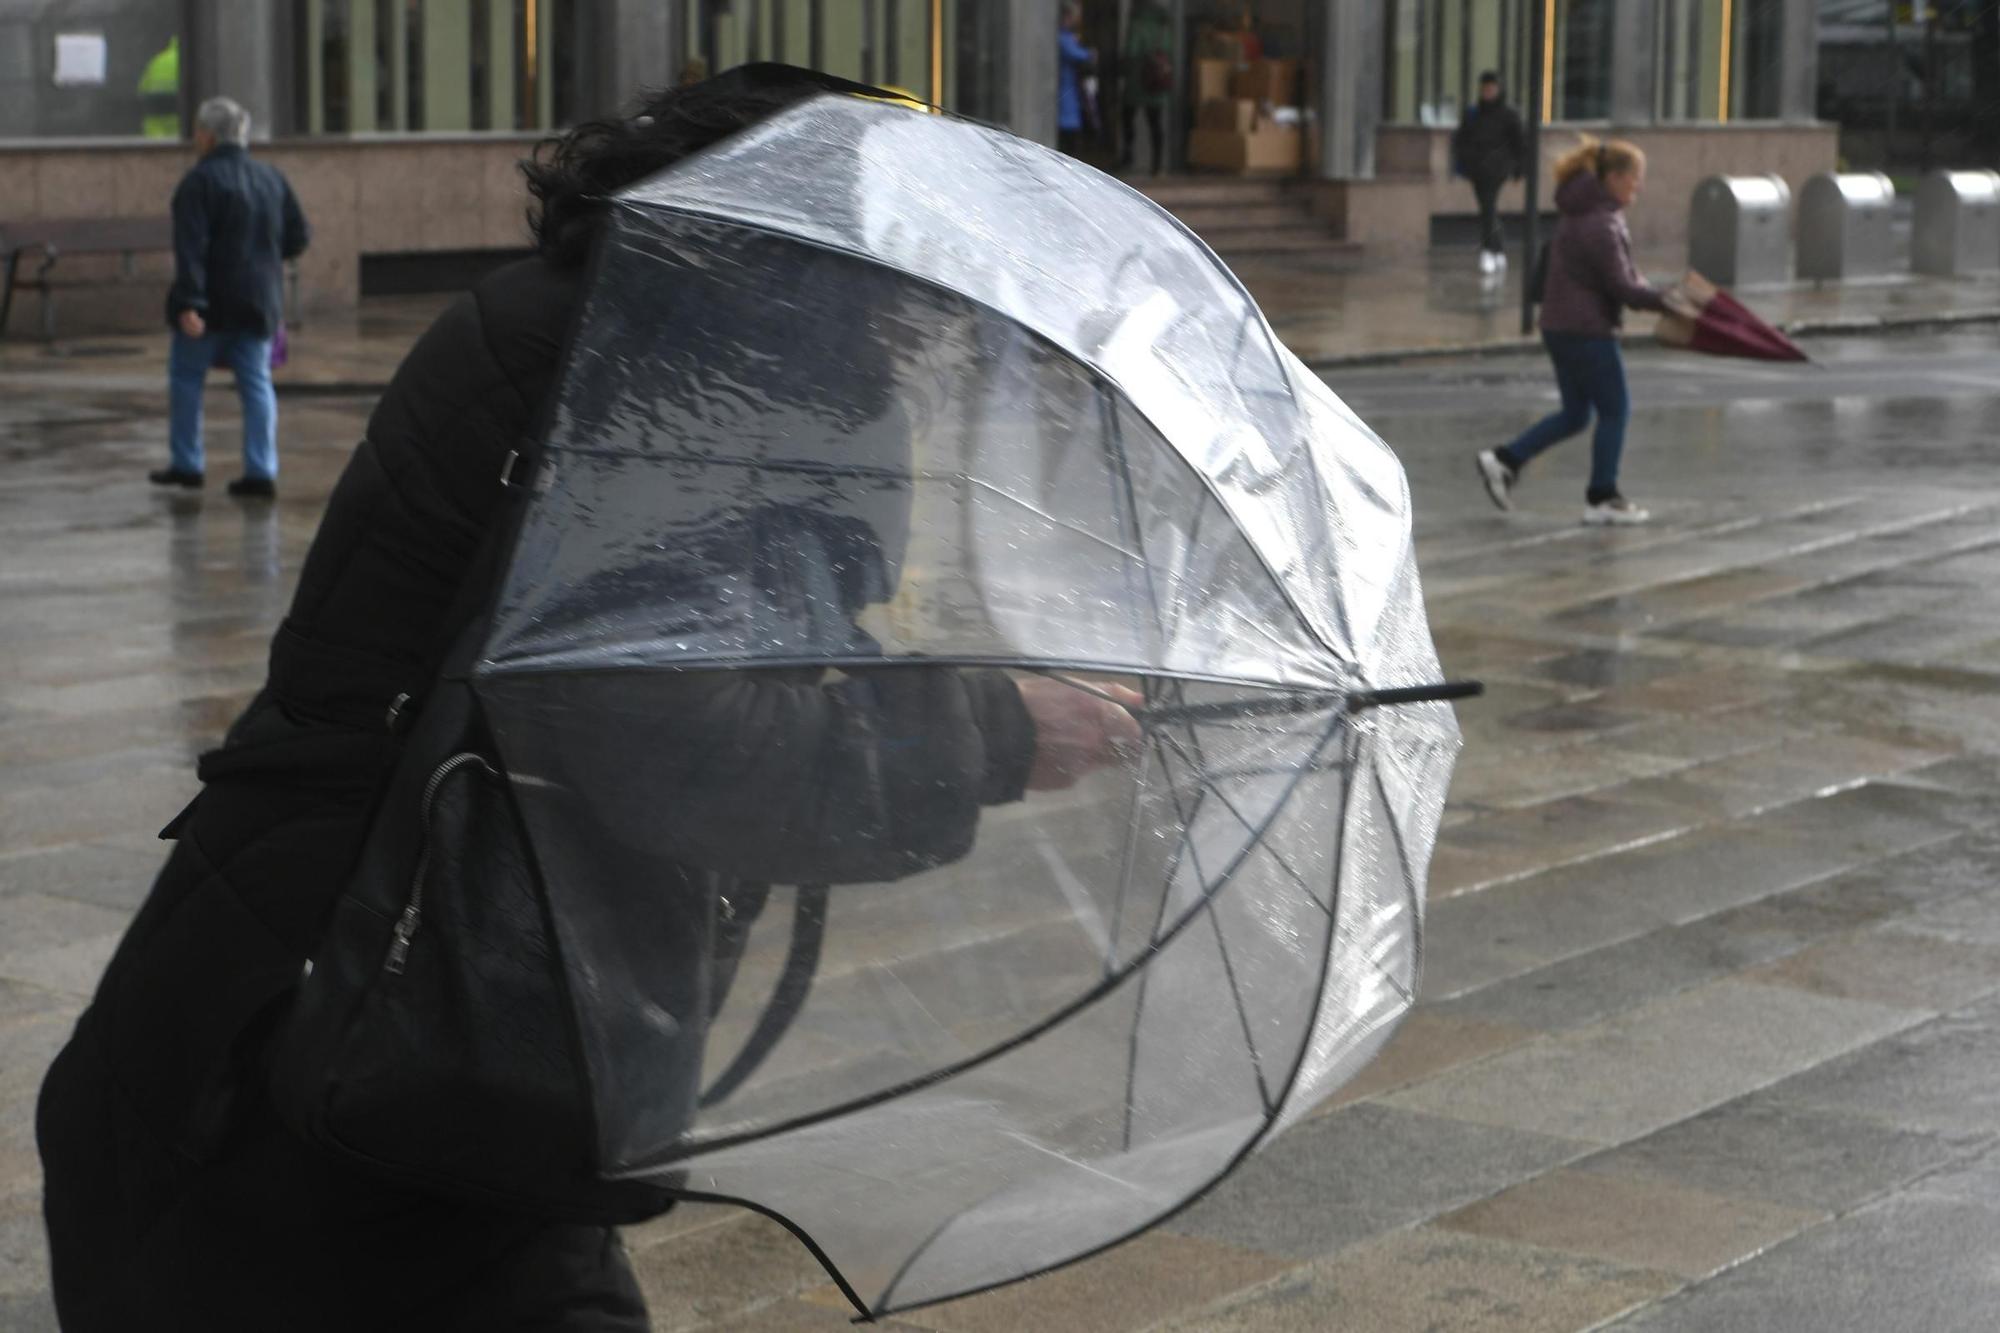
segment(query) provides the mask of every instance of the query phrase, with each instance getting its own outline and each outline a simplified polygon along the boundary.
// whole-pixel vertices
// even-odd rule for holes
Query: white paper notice
[[[106,82],[107,46],[104,36],[99,33],[58,33],[55,38],[55,60],[54,83],[59,86],[101,86]]]

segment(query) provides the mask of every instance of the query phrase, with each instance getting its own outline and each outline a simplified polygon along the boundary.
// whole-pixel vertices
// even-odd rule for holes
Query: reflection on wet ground
[[[1991,443],[2000,415],[2000,332],[1815,343],[1818,367],[1770,367],[1637,352],[1626,487],[1659,515],[1653,526],[1614,533],[1577,524],[1587,448],[1572,442],[1536,466],[1516,515],[1493,512],[1472,476],[1470,450],[1504,438],[1553,405],[1539,362],[1451,362],[1336,373],[1330,379],[1409,465],[1430,614],[1450,673],[1485,678],[1489,696],[1461,710],[1467,741],[1433,871],[1424,1003],[1386,1054],[1328,1109],[1159,1232],[1037,1283],[905,1316],[911,1328],[1592,1328],[1925,1329],[1981,1327],[2000,1219],[2000,804],[2000,480]],[[261,681],[266,644],[331,485],[372,405],[366,395],[294,394],[283,404],[281,498],[274,504],[149,491],[142,472],[163,454],[160,384],[130,358],[45,359],[10,345],[0,363],[0,1328],[49,1328],[30,1117],[35,1086],[161,857],[154,833],[194,792],[190,763]],[[836,1328],[848,1321],[808,1254],[772,1223],[693,1207],[627,1234],[660,1328]],[[347,344],[301,335],[300,383],[380,382],[430,307],[416,301],[378,312]],[[211,470],[229,475],[233,401],[215,394]]]

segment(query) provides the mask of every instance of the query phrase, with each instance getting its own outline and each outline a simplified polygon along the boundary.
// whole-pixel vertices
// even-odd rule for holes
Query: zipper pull
[[[406,905],[393,929],[393,938],[384,964],[385,970],[392,974],[401,975],[404,971],[412,940],[421,917],[421,908],[413,902]]]

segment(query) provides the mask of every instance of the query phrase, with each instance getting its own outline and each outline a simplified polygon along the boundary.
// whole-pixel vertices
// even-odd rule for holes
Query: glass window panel
[[[1612,0],[1567,0],[1557,5],[1557,22],[1553,37],[1554,119],[1568,121],[1608,119],[1610,111]]]
[[[0,0],[0,137],[120,136],[178,138],[182,135],[180,7],[149,0],[107,0],[87,6],[51,5],[42,0]]]
[[[1525,97],[1527,42],[1532,0],[1397,0],[1385,38],[1386,76],[1384,94],[1385,116],[1392,123],[1456,126],[1466,104],[1475,97],[1478,75],[1488,69],[1500,72],[1509,99],[1519,106]]]

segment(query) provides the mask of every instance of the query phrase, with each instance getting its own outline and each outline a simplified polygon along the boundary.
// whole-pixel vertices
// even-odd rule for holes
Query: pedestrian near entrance
[[[1498,214],[1498,195],[1507,181],[1521,178],[1525,164],[1525,135],[1520,115],[1506,103],[1499,75],[1491,71],[1480,74],[1478,101],[1466,109],[1452,140],[1453,168],[1472,184],[1479,212],[1481,232],[1480,266],[1482,273],[1498,273],[1506,267],[1505,245]]]
[[[1140,0],[1131,16],[1123,47],[1121,169],[1131,168],[1136,158],[1136,133],[1139,116],[1143,112],[1148,135],[1152,175],[1160,175],[1164,162],[1164,117],[1174,83],[1171,28],[1169,17],[1158,0]]]
[[[1600,143],[1586,135],[1581,143],[1555,164],[1556,202],[1561,216],[1548,251],[1540,320],[1543,341],[1554,367],[1562,407],[1504,447],[1482,451],[1476,461],[1489,496],[1503,510],[1513,508],[1512,492],[1524,467],[1539,454],[1596,421],[1584,520],[1587,524],[1628,524],[1646,521],[1648,513],[1621,496],[1617,480],[1630,404],[1617,332],[1624,308],[1663,310],[1663,293],[1638,276],[1631,257],[1629,232],[1623,213],[1643,190],[1646,161],[1641,149],[1623,140]]]
[[[1082,5],[1074,0],[1066,0],[1061,12],[1058,40],[1058,140],[1061,151],[1072,156],[1081,156],[1086,139],[1088,91],[1085,83],[1097,65],[1097,52],[1084,44],[1078,33],[1083,21]]]
[[[283,264],[306,250],[310,230],[288,182],[273,166],[251,160],[248,150],[250,114],[232,99],[217,97],[204,102],[197,112],[194,138],[201,158],[179,183],[172,204],[176,272],[165,309],[173,340],[170,351],[170,465],[149,475],[154,484],[198,489],[204,483],[203,392],[207,373],[213,366],[227,366],[233,373],[243,414],[243,475],[229,484],[231,495],[269,497],[275,494],[277,407],[270,374],[273,342],[282,320]]]

